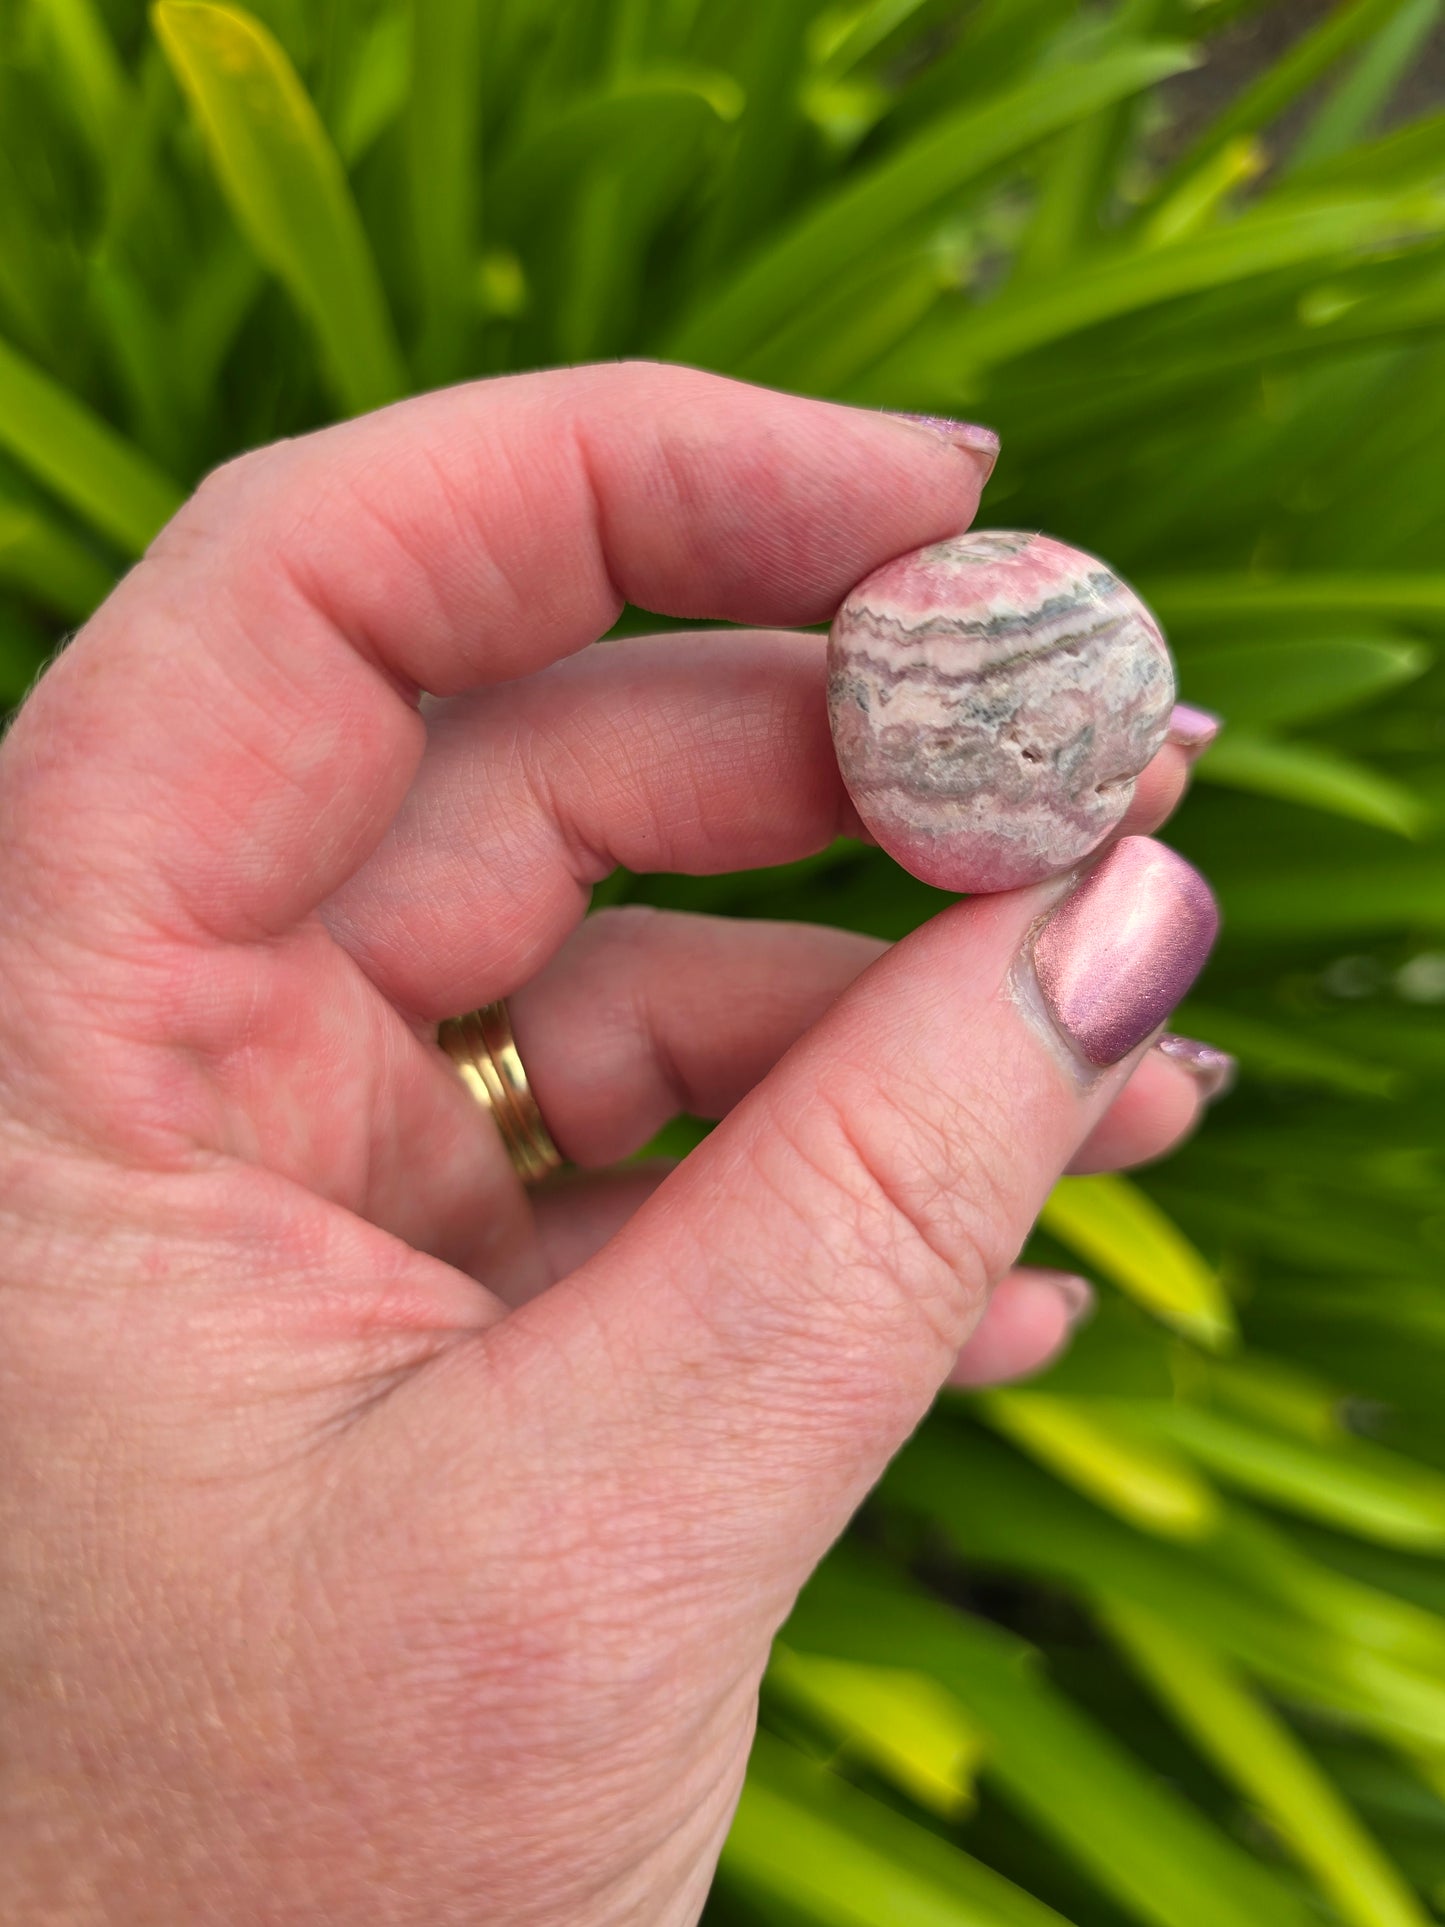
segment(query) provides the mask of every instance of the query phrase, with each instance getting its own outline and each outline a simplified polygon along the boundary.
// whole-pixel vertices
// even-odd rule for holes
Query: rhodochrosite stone
[[[833,623],[828,646],[828,697],[834,742],[844,780],[865,823],[883,847],[920,879],[951,891],[984,892],[1015,888],[1066,869],[1099,847],[1127,812],[1138,775],[1163,743],[1175,694],[1174,669],[1163,635],[1141,600],[1100,561],[1045,535],[976,530],[885,564],[852,590]]]

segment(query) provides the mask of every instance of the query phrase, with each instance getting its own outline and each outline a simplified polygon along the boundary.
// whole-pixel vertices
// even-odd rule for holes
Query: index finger
[[[122,923],[243,940],[284,930],[337,888],[376,844],[411,782],[424,740],[415,698],[523,675],[603,635],[627,600],[665,614],[796,626],[826,619],[852,584],[885,559],[968,525],[989,458],[905,420],[774,393],[682,368],[639,364],[516,377],[440,392],[239,460],[208,480],[45,679],[19,720],[0,768],[0,803],[12,827],[12,863],[39,877],[64,852],[66,898],[94,930]]]

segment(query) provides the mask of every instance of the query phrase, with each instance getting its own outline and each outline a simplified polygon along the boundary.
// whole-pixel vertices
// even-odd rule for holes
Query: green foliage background
[[[1170,80],[1252,7],[1237,0],[866,0],[258,0],[252,10],[161,0],[12,0],[0,13],[0,678],[10,701],[206,468],[233,451],[446,379],[639,351],[868,404],[975,415],[1005,435],[985,521],[1045,528],[1101,552],[1139,583],[1171,628],[1187,694],[1230,720],[1171,836],[1217,880],[1228,920],[1217,960],[1179,1026],[1239,1052],[1243,1081],[1199,1143],[1141,1179],[1066,1180],[1045,1214],[1036,1252],[1101,1278],[1104,1305],[1068,1361],[1031,1387],[949,1402],[926,1423],[786,1628],[765,1692],[763,1733],[709,1915],[723,1921],[982,1927],[1287,1927],[1314,1921],[1397,1927],[1445,1916],[1445,1123],[1445,689],[1440,501],[1445,474],[1445,114],[1376,131],[1438,17],[1438,0],[1354,0],[1318,18],[1202,132],[1171,133]],[[607,891],[714,910],[825,918],[899,935],[939,901],[874,853],[843,846],[792,870],[738,879],[613,879]]]

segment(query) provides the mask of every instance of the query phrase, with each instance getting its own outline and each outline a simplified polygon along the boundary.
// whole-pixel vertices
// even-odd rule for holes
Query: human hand
[[[518,378],[442,393],[237,461],[209,480],[39,684],[0,752],[0,1385],[1,1666],[0,1914],[29,1922],[677,1923],[696,1917],[740,1786],[768,1643],[804,1579],[949,1374],[973,1381],[1039,1364],[1065,1337],[1069,1288],[1008,1271],[1059,1171],[1151,1156],[1189,1126],[1199,1086],[1149,1043],[1208,949],[1213,914],[1194,872],[1150,842],[1128,842],[1074,895],[1076,879],[954,906],[892,950],[838,931],[614,911],[582,923],[590,885],[614,867],[711,872],[790,861],[857,829],[826,734],[821,637],[763,631],[588,645],[629,601],[674,615],[811,625],[878,562],[969,524],[986,461],[928,428],[669,369],[637,366]],[[506,995],[543,1115],[582,1174],[530,1195],[434,1039],[437,1019]],[[610,1169],[680,1108],[725,1120],[676,1170]],[[1126,831],[1160,822],[1184,784],[1184,752],[1168,747],[1150,767]]]

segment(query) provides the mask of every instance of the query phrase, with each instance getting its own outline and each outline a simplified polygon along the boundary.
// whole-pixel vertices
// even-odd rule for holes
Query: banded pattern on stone
[[[839,767],[860,814],[881,845],[920,879],[952,891],[983,892],[1015,888],[1065,870],[1097,848],[1123,819],[1138,776],[1164,741],[1176,687],[1172,661],[1159,627],[1137,595],[1098,560],[1045,535],[977,530],[899,558],[870,575],[848,596],[833,623],[828,646],[828,702]]]

